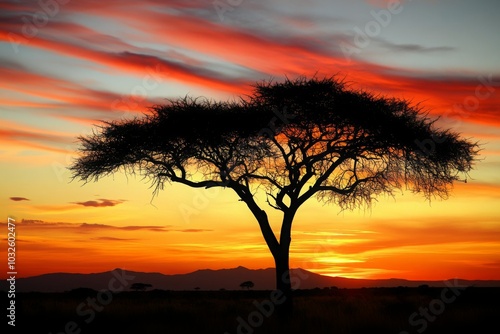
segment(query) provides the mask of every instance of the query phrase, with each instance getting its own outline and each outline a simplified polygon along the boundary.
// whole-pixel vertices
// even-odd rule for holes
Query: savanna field
[[[289,319],[279,319],[271,306],[269,291],[144,291],[128,291],[112,295],[111,299],[106,300],[108,295],[100,294],[102,305],[97,299],[98,291],[81,289],[63,293],[21,293],[16,296],[17,309],[16,330],[23,333],[81,334],[86,333],[218,333],[222,334],[249,333],[393,333],[397,334],[418,333],[500,333],[500,289],[467,287],[455,299],[452,294],[445,295],[449,302],[443,303],[442,288],[400,288],[334,289],[295,290],[295,304],[294,315]]]

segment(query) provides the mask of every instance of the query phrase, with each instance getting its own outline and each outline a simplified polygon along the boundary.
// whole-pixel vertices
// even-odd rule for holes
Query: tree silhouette
[[[244,281],[246,282],[242,282],[240,285],[241,288],[247,288],[248,291],[249,289],[254,287],[254,283],[251,281]]]
[[[141,118],[108,122],[100,126],[89,137],[81,137],[81,155],[70,168],[74,177],[89,182],[121,170],[127,173],[139,173],[150,180],[154,189],[153,196],[163,189],[166,182],[175,182],[198,188],[222,187],[233,190],[250,210],[257,222],[275,261],[277,289],[285,295],[285,301],[279,308],[284,314],[292,311],[292,291],[289,273],[289,252],[292,223],[299,207],[314,195],[320,201],[337,204],[342,210],[369,206],[376,195],[391,194],[402,187],[422,194],[427,198],[437,197],[446,198],[454,181],[465,178],[472,167],[479,150],[477,144],[461,138],[456,132],[435,128],[435,120],[429,119],[420,106],[415,106],[404,100],[376,96],[367,92],[350,89],[345,83],[334,78],[299,78],[282,82],[267,81],[256,84],[254,94],[237,102],[220,102],[189,98],[170,100],[167,104],[153,106],[150,113]],[[259,194],[265,195],[267,204],[282,214],[279,238],[274,234]]]
[[[143,283],[133,283],[130,288],[131,290],[140,291],[145,291],[147,289],[152,287],[152,285],[151,284]]]

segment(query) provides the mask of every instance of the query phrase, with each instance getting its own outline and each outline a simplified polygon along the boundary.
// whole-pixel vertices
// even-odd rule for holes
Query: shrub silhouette
[[[143,291],[147,290],[147,289],[152,287],[152,285],[151,284],[143,283],[133,283],[130,287],[131,290],[139,291]]]
[[[251,281],[244,281],[246,282],[242,282],[240,285],[241,288],[247,288],[248,291],[249,289],[254,287],[254,283]]]

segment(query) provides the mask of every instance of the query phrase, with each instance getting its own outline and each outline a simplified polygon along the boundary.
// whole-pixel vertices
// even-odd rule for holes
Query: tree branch
[[[280,245],[271,227],[269,222],[268,217],[265,211],[261,209],[255,201],[249,189],[242,185],[233,181],[228,186],[233,189],[240,198],[245,203],[252,213],[257,220],[259,224],[262,234],[269,248],[273,255],[277,255],[279,253]]]

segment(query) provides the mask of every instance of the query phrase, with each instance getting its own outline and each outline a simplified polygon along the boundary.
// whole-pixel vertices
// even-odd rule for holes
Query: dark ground
[[[500,333],[500,288],[480,288],[470,287],[454,295],[452,291],[441,288],[401,288],[295,290],[295,314],[285,323],[276,317],[270,297],[270,291],[191,291],[181,292],[156,290],[145,292],[128,291],[114,294],[82,289],[64,293],[16,293],[16,333],[84,334],[89,333],[216,333],[220,334],[251,333],[392,333],[396,334],[411,333]],[[2,293],[3,305],[8,305],[7,295]]]

